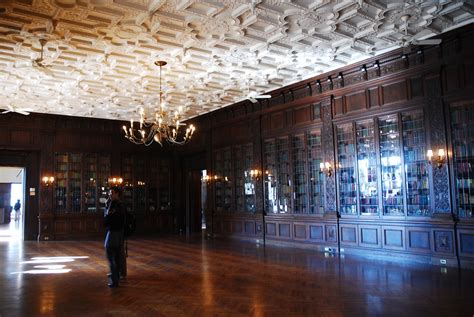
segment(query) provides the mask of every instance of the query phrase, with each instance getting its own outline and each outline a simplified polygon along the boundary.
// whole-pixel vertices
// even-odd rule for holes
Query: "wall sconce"
[[[122,184],[123,183],[123,179],[119,177],[112,177],[114,178],[109,178],[108,181],[112,186],[117,186]]]
[[[442,168],[445,163],[446,159],[446,154],[444,149],[440,148],[437,152],[437,156],[434,156],[432,150],[428,150],[426,155],[427,155],[428,160],[429,164],[432,164],[434,162],[439,169]]]
[[[250,177],[258,181],[260,179],[262,172],[259,170],[257,169],[253,169],[255,170],[250,170]]]
[[[212,177],[208,174],[206,175],[201,178],[201,182],[208,184],[212,181]]]
[[[331,177],[333,168],[329,162],[321,162],[320,165],[320,172],[324,173],[327,177]]]
[[[42,179],[43,184],[47,187],[48,187],[53,184],[54,180],[55,180],[53,176],[44,176]]]

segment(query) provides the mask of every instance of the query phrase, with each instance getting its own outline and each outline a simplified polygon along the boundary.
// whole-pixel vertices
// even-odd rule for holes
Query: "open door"
[[[0,240],[5,241],[22,241],[24,236],[25,212],[25,168],[21,167],[14,167],[0,166]]]

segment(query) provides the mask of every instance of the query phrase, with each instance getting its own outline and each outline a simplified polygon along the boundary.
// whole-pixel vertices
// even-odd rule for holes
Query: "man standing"
[[[20,217],[21,213],[20,214],[21,204],[19,199],[18,199],[14,206],[15,216],[15,221],[18,221]]]
[[[106,205],[106,212],[104,220],[104,225],[106,226],[107,230],[105,241],[105,246],[107,258],[109,262],[111,282],[107,285],[111,288],[115,288],[119,286],[119,278],[121,262],[121,255],[123,252],[123,235],[125,223],[125,214],[122,205],[120,201],[121,191],[120,187],[112,187],[109,194],[109,198]]]

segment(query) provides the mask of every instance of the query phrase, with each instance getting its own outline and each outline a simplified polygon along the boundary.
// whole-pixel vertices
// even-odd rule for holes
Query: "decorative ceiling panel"
[[[170,107],[184,106],[186,118],[190,118],[237,102],[250,96],[253,101],[260,94],[411,43],[414,40],[426,39],[451,29],[473,22],[474,7],[467,1],[327,0],[254,0],[250,1],[168,0],[1,0],[0,5],[0,105],[1,109],[112,119],[137,119],[140,106],[151,114],[158,101],[159,83],[158,69],[153,62],[164,59],[169,64],[163,68],[163,90]]]

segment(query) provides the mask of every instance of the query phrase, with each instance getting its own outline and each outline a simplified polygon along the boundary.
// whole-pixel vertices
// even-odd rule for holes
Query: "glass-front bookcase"
[[[427,148],[426,145],[426,137],[424,119],[424,115],[422,111],[416,111],[414,112],[402,113],[403,140],[406,196],[407,204],[407,216],[431,216],[430,200],[429,177],[429,165],[426,159]]]
[[[293,213],[301,213],[303,214],[308,213],[307,190],[306,168],[305,141],[305,134],[298,134],[292,136],[292,152],[293,174],[294,185],[293,187],[294,191],[293,202]]]
[[[400,146],[400,137],[398,123],[398,116],[395,114],[379,118],[379,131],[380,145],[379,143],[381,166],[382,194],[382,206],[384,215],[392,215],[397,216],[404,215],[403,206],[403,191],[402,166]]]
[[[321,132],[318,128],[307,133],[307,165],[309,181],[309,214],[320,214],[324,213],[324,196],[322,188],[323,180],[323,175],[320,171],[320,163],[323,162],[322,155],[322,143]]]
[[[337,146],[338,187],[339,205],[340,213],[344,215],[357,215],[357,191],[358,189],[357,184],[356,161],[355,138],[353,131],[353,124],[350,123],[338,125],[336,128]]]
[[[361,215],[379,215],[378,184],[377,170],[378,166],[377,155],[375,144],[375,125],[373,119],[366,120],[357,122],[356,123],[357,156],[359,187],[359,209]]]
[[[215,199],[215,203],[216,211],[230,211],[232,206],[232,201],[233,197],[232,192],[233,173],[232,166],[232,152],[230,147],[221,149],[214,151],[214,168],[215,172],[214,179]]]
[[[82,212],[91,213],[103,212],[108,192],[108,185],[107,181],[110,174],[110,156],[93,153],[55,153],[55,167],[54,200],[54,212],[59,213],[78,213]]]
[[[265,213],[287,213],[291,212],[291,190],[290,167],[288,137],[281,137],[283,138],[269,139],[264,141],[263,159],[264,171],[264,193]]]
[[[132,156],[123,156],[121,162],[121,174],[123,181],[122,203],[125,209],[129,212],[133,212],[134,194],[134,186],[133,181],[134,183],[133,170],[133,160]]]
[[[161,211],[169,211],[172,209],[171,202],[171,162],[169,158],[161,158],[159,161],[159,187],[158,185],[159,191],[159,202]]]
[[[424,113],[422,109],[398,113],[337,125],[337,164],[339,209],[343,215],[380,216],[426,217],[431,215],[430,194],[430,171],[426,155],[427,147]]]
[[[84,155],[85,166],[84,173],[84,203],[86,212],[93,213],[97,211],[97,198],[98,194],[97,189],[98,176],[97,169],[97,156],[94,154],[88,153]]]
[[[454,179],[455,188],[456,210],[459,217],[464,218],[470,218],[474,217],[474,131],[474,103],[455,106],[451,110],[451,127],[453,151]]]
[[[250,144],[237,145],[233,147],[233,155],[234,177],[235,181],[233,182],[235,186],[234,190],[236,211],[243,211],[252,213],[255,212],[255,180],[251,178],[250,171],[252,170],[253,162],[253,144],[249,143]]]

